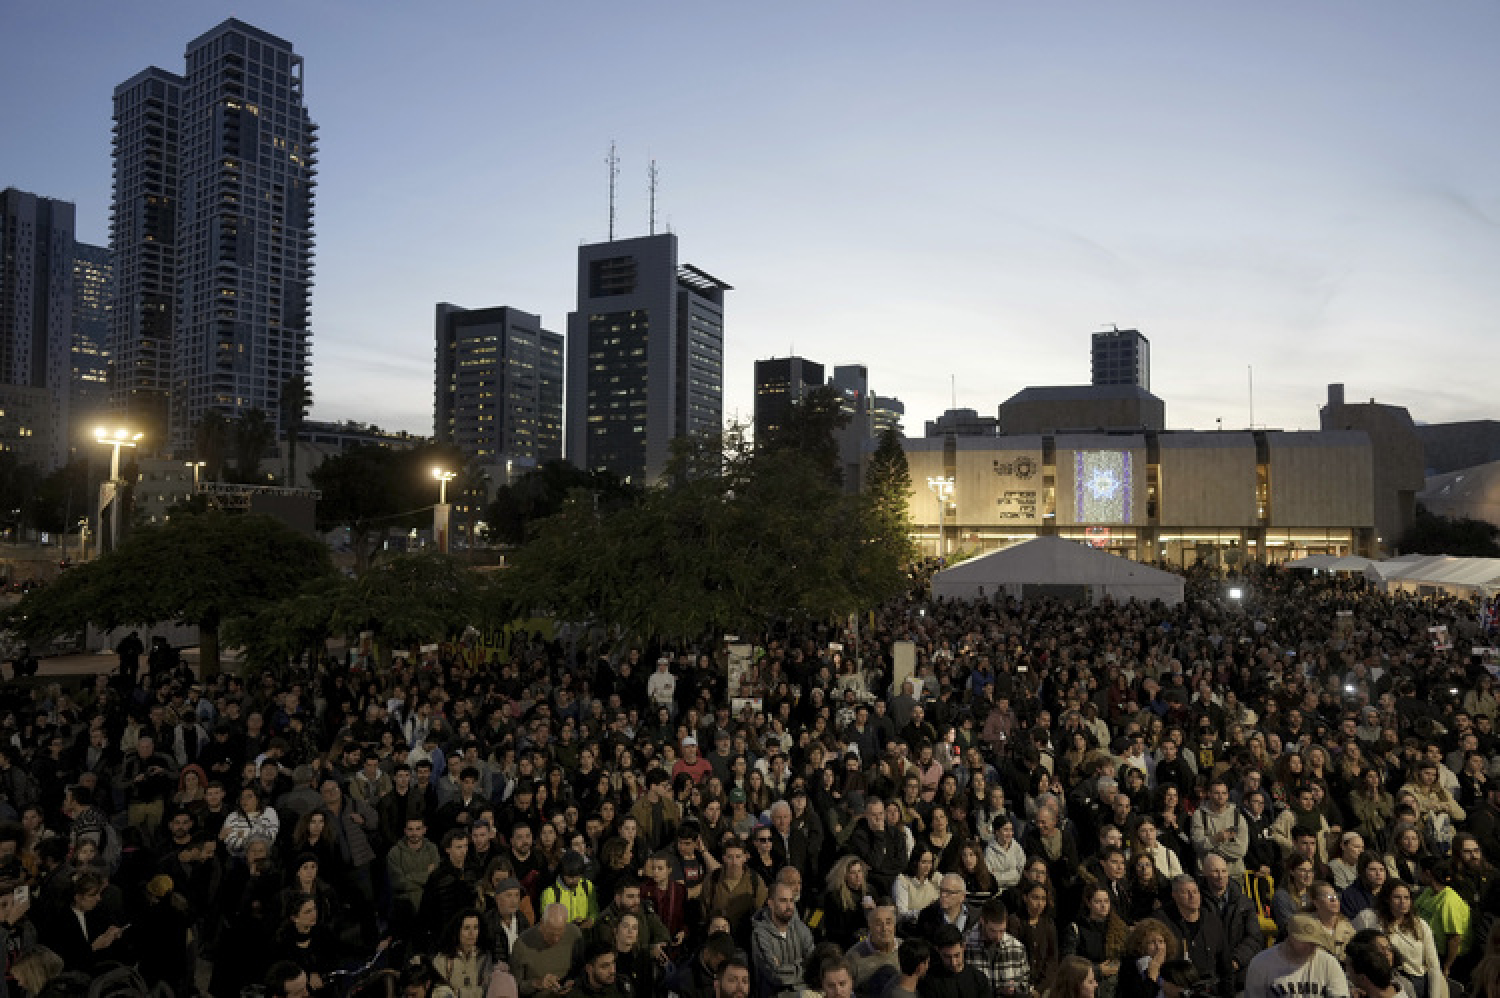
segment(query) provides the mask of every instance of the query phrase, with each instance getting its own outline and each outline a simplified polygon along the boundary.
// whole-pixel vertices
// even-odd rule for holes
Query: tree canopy
[[[518,551],[497,583],[507,612],[514,617],[542,611],[564,620],[592,620],[614,625],[634,634],[693,640],[728,631],[762,628],[780,618],[824,619],[868,608],[902,591],[907,545],[904,533],[897,536],[865,497],[846,494],[828,475],[827,447],[751,449],[734,429],[726,437],[679,449],[678,460],[703,470],[706,455],[718,450],[720,473],[689,475],[675,467],[637,503],[610,512],[596,511],[587,497],[575,494],[558,515],[541,523],[534,540]]]
[[[297,659],[305,652],[318,650],[327,638],[341,636],[355,641],[364,631],[372,634],[383,659],[391,650],[458,635],[477,619],[481,584],[477,576],[449,556],[433,553],[398,556],[350,579],[335,575],[311,579],[297,592],[261,609],[256,615],[239,619],[226,633],[232,643],[242,646],[251,665],[274,665]]]
[[[438,484],[430,474],[435,465],[457,470],[465,461],[452,447],[432,446],[401,450],[369,444],[353,447],[324,461],[308,475],[313,485],[323,493],[317,507],[317,524],[319,531],[348,528],[357,571],[362,572],[369,567],[384,535],[392,527],[431,523],[432,509],[439,496]]]
[[[22,639],[36,641],[79,631],[90,623],[102,629],[175,621],[199,627],[202,667],[207,675],[218,671],[219,629],[228,621],[254,615],[258,610],[298,591],[305,583],[333,571],[325,546],[268,516],[213,513],[172,517],[166,524],[140,527],[132,531],[113,552],[62,574],[56,582],[27,594],[10,612],[7,623]]]
[[[1485,521],[1463,518],[1452,518],[1435,514],[1420,506],[1416,510],[1413,526],[1399,539],[1398,545],[1400,552],[1463,557],[1500,557],[1500,527]]]
[[[583,471],[564,461],[550,461],[519,477],[514,483],[500,487],[488,509],[486,517],[492,539],[508,544],[522,544],[537,522],[561,512],[569,496],[576,491],[589,495],[591,504],[606,511],[615,510],[639,498],[640,490],[621,481],[617,476],[607,473]]]

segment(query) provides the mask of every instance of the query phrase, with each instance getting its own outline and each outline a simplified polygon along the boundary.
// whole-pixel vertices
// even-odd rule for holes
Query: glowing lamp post
[[[446,488],[448,483],[457,477],[458,473],[440,468],[434,468],[431,475],[440,482],[440,501],[434,508],[434,534],[440,553],[449,554],[449,527],[451,507],[446,498]]]
[[[122,428],[110,429],[98,426],[95,431],[96,442],[111,448],[111,464],[109,480],[101,484],[97,514],[99,525],[98,535],[101,547],[107,542],[109,551],[119,545],[122,511],[119,499],[125,483],[120,480],[121,451],[127,447],[135,448],[143,437],[142,433]],[[106,530],[104,518],[108,511],[109,523]]]

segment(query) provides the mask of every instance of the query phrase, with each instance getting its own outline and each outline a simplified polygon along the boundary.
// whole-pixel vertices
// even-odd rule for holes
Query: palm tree
[[[275,439],[275,428],[265,412],[258,408],[253,408],[241,414],[234,427],[234,451],[238,477],[245,483],[254,483],[260,476],[260,465]]]
[[[287,453],[285,485],[291,487],[297,486],[296,465],[297,443],[307,410],[311,402],[311,392],[305,376],[299,373],[287,379],[281,387],[279,401],[280,419],[287,443]]]

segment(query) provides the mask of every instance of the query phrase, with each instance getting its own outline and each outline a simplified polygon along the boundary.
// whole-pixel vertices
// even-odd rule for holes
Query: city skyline
[[[465,11],[267,3],[236,10],[165,0],[148,17],[104,3],[22,6],[7,13],[12,56],[0,68],[0,111],[17,133],[48,137],[0,149],[0,184],[75,203],[80,241],[108,242],[110,90],[144,66],[180,67],[184,44],[232,14],[291,43],[308,64],[306,95],[320,125],[318,260],[312,311],[314,419],[352,419],[431,433],[431,316],[435,302],[515,306],[560,329],[573,300],[577,246],[607,237],[605,152],[616,139],[622,160],[617,238],[647,232],[647,163],[659,162],[658,232],[670,225],[696,263],[736,285],[725,351],[725,416],[752,419],[754,360],[793,354],[868,366],[872,388],[905,401],[909,435],[953,403],[985,414],[1026,385],[1087,384],[1089,334],[1119,324],[1152,340],[1153,383],[1173,427],[1245,426],[1252,368],[1255,424],[1314,427],[1326,383],[1346,382],[1351,396],[1408,406],[1420,421],[1492,416],[1483,356],[1500,331],[1500,193],[1488,99],[1500,86],[1486,43],[1500,27],[1500,12],[1477,4],[1416,11],[1393,3],[1217,10],[1154,4],[1052,11],[954,3],[941,17],[890,4],[695,14],[688,24],[668,5]]]

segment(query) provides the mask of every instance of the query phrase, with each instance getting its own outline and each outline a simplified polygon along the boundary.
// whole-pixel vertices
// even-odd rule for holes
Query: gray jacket
[[[811,931],[799,917],[794,917],[784,934],[777,929],[771,919],[769,909],[764,907],[752,917],[751,952],[760,994],[764,998],[785,994],[796,994],[802,987],[803,965],[815,946]]]

